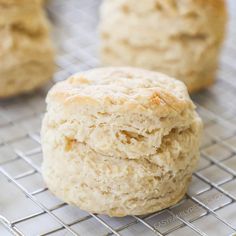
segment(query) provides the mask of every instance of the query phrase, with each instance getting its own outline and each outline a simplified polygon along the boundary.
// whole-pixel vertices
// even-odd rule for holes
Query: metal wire
[[[227,166],[224,162],[233,159],[236,153],[236,146],[229,141],[235,137],[236,145],[236,108],[235,103],[236,95],[236,82],[233,78],[236,74],[236,66],[229,60],[229,56],[236,59],[236,50],[233,32],[226,44],[226,54],[223,53],[218,83],[208,90],[193,96],[194,100],[202,117],[207,120],[205,124],[205,133],[210,139],[208,146],[203,146],[201,151],[203,155],[202,159],[211,163],[193,173],[199,184],[201,182],[210,187],[193,194],[187,194],[185,199],[178,205],[144,217],[136,216],[131,217],[120,224],[118,219],[108,219],[96,214],[89,214],[73,219],[69,224],[56,213],[68,205],[60,202],[49,207],[45,206],[46,202],[39,201],[38,197],[49,192],[45,186],[37,186],[32,190],[25,187],[21,182],[37,174],[41,175],[40,162],[33,157],[41,154],[39,131],[41,126],[37,122],[40,118],[45,107],[43,101],[47,91],[42,91],[33,97],[25,97],[4,101],[0,103],[0,175],[7,179],[11,185],[22,193],[41,210],[12,219],[7,217],[6,211],[1,212],[1,195],[0,199],[0,223],[14,235],[20,236],[29,235],[21,224],[45,215],[58,223],[57,227],[37,233],[37,235],[45,235],[58,234],[63,230],[71,235],[93,234],[82,225],[94,219],[101,227],[101,232],[97,230],[96,234],[118,235],[137,234],[138,226],[142,227],[141,235],[166,235],[170,233],[178,235],[178,231],[185,227],[200,235],[208,235],[210,231],[205,231],[205,227],[201,227],[196,223],[203,217],[210,215],[229,230],[230,234],[236,233],[236,224],[220,214],[220,210],[224,209],[230,205],[235,213],[236,194],[226,189],[224,186],[236,180],[236,167]],[[97,43],[95,29],[97,22],[97,9],[100,1],[94,0],[89,1],[79,0],[59,1],[51,0],[48,6],[49,15],[54,23],[54,33],[59,40],[59,47],[57,63],[58,70],[54,77],[55,82],[64,79],[69,75],[79,70],[83,70],[97,66],[98,61],[94,52]],[[216,201],[217,206],[213,209],[199,197],[209,192],[211,190],[216,190],[225,197],[229,198],[228,202],[221,203]],[[213,144],[226,149],[232,154],[219,161],[206,153],[205,149]],[[221,176],[222,182],[216,183],[201,173],[213,166],[218,168],[231,177],[227,179]],[[195,213],[190,211],[186,213],[182,207],[189,200],[204,210],[204,214],[199,214],[194,219],[188,220],[181,213],[182,211],[190,216]],[[231,136],[224,135],[221,131],[213,133],[207,129],[214,123],[220,130],[231,131]],[[12,128],[16,135],[5,137],[7,128]],[[22,171],[17,171],[16,164],[19,160],[23,164]],[[32,146],[18,145],[23,140],[28,140]],[[20,108],[26,110],[25,114],[19,114]],[[215,98],[214,93],[220,92],[220,97]],[[167,213],[171,218],[160,218]],[[171,226],[172,222],[179,222],[176,226]],[[223,114],[220,108],[224,103]],[[7,149],[1,154],[3,148]],[[77,226],[83,230],[77,230]],[[174,211],[180,209],[179,213]],[[19,146],[14,147],[15,143]]]
[[[3,225],[7,227],[12,234],[16,236],[23,236],[23,235],[18,229],[14,227],[15,226],[11,224],[7,219],[2,216],[0,216],[0,221]]]
[[[46,208],[40,203],[22,186],[13,178],[5,171],[1,168],[0,169],[0,173],[1,173],[8,178],[7,179],[14,183],[22,192],[34,202],[44,211],[50,215],[52,217],[66,229],[71,233],[74,235],[79,235],[71,229],[68,225],[64,224],[58,217],[53,214]],[[34,215],[33,214],[30,218],[34,217]]]

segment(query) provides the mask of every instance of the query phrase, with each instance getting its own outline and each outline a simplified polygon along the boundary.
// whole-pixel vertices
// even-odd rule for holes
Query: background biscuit
[[[3,97],[3,98],[19,94],[28,92],[40,86],[50,79],[51,79],[54,69],[54,50],[49,35],[49,25],[43,10],[41,1],[4,1],[0,0],[0,35],[1,39],[0,52],[0,98]]]
[[[130,65],[163,72],[178,79],[183,81],[187,86],[190,92],[196,91],[209,85],[214,81],[216,69],[218,64],[218,55],[224,36],[227,14],[224,0],[185,0],[181,1],[171,0],[149,0],[145,1],[127,0],[104,0],[101,7],[100,22],[101,54],[101,60],[104,65],[108,65],[121,66]]]

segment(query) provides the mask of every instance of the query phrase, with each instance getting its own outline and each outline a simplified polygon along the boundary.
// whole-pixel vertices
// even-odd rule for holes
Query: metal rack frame
[[[14,235],[28,235],[21,224],[45,215],[53,220],[58,225],[47,231],[35,233],[42,235],[84,235],[73,226],[89,221],[94,220],[106,229],[106,235],[134,235],[139,224],[140,230],[140,235],[180,235],[186,232],[196,235],[212,235],[212,229],[205,228],[201,220],[208,216],[215,222],[225,226],[226,234],[236,235],[236,217],[232,220],[224,214],[226,208],[230,208],[236,214],[236,191],[233,192],[232,185],[236,190],[236,107],[235,103],[236,95],[236,81],[232,80],[236,72],[236,67],[230,59],[236,58],[236,48],[234,39],[229,36],[223,53],[218,82],[211,88],[192,97],[198,106],[199,112],[204,121],[205,129],[205,140],[201,148],[202,159],[198,170],[194,173],[195,183],[191,185],[189,191],[181,202],[175,206],[147,216],[130,216],[128,220],[119,226],[115,226],[110,221],[120,221],[116,219],[110,219],[100,215],[88,213],[68,223],[59,216],[55,212],[68,205],[60,202],[52,207],[47,207],[43,202],[38,200],[37,196],[46,192],[47,188],[43,186],[30,191],[22,182],[29,177],[41,175],[40,160],[35,161],[32,157],[41,156],[39,132],[39,121],[45,108],[44,99],[47,89],[39,91],[36,95],[23,97],[1,102],[0,107],[0,176],[6,179],[10,185],[19,190],[37,207],[37,211],[12,220],[1,212],[1,193],[0,197],[0,223]],[[94,52],[97,43],[96,39],[95,28],[97,21],[97,9],[99,1],[94,0],[90,2],[71,0],[69,1],[51,1],[48,7],[50,16],[55,23],[55,33],[61,42],[57,60],[58,69],[55,75],[55,81],[59,81],[78,70],[82,70],[97,66],[98,61]],[[14,171],[8,171],[19,161],[28,166],[28,170],[16,174]],[[11,150],[14,156],[9,159],[3,156],[1,160],[1,151],[5,148]],[[214,148],[219,152],[229,153],[216,158],[213,153]],[[219,176],[215,180],[211,173],[211,168],[218,170]],[[36,143],[32,147],[24,144],[25,140]],[[203,196],[212,192],[216,192],[209,198]],[[174,223],[178,224],[167,229],[165,227]],[[221,97],[216,99],[215,95],[220,93]],[[203,213],[196,214],[199,208]],[[190,203],[186,210],[184,205]],[[161,218],[167,213],[167,218]],[[236,35],[232,31],[230,35]],[[227,188],[230,183],[231,189]],[[76,22],[81,22],[77,26]]]

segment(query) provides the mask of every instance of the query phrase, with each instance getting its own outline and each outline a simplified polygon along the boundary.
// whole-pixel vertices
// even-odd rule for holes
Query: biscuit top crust
[[[88,106],[97,107],[99,110],[101,107],[106,108],[112,111],[127,111],[142,112],[146,110],[151,110],[163,115],[168,114],[171,112],[178,113],[189,108],[194,110],[194,106],[190,99],[185,85],[181,82],[160,73],[129,67],[110,67],[106,68],[100,68],[78,73],[70,77],[65,81],[57,83],[49,92],[46,100],[50,108],[56,106],[65,109]]]
[[[189,2],[197,4],[201,6],[208,6],[212,7],[217,10],[218,10],[219,13],[227,11],[226,10],[226,0],[192,0]]]
[[[163,10],[162,7],[169,12],[169,10],[177,12],[182,13],[183,13],[184,8],[186,11],[186,8],[191,9],[199,10],[200,8],[202,11],[206,11],[213,10],[214,14],[218,14],[221,15],[226,13],[227,9],[227,7],[226,0],[164,0],[166,1],[158,0],[146,0],[145,3],[140,2],[140,3],[136,5],[132,11],[135,9],[139,9],[139,13],[148,9],[151,10],[155,10],[159,11],[160,9]],[[113,0],[112,2],[108,0],[104,0],[104,2],[112,4],[115,8],[121,6],[119,5],[126,6],[130,4],[137,3],[136,0]],[[129,9],[125,8],[122,8],[127,14]],[[143,5],[143,9],[138,7],[140,6],[138,5]],[[195,9],[196,7],[198,8],[199,6],[199,9]]]

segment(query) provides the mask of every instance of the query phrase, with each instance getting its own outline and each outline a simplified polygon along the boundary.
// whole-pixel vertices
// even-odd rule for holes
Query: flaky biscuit
[[[201,130],[201,120],[195,111],[195,107],[188,96],[187,90],[183,83],[162,74],[134,68],[101,68],[77,74],[64,81],[57,84],[50,91],[47,97],[47,112],[44,118],[41,132],[43,153],[44,157],[42,169],[44,178],[50,190],[57,196],[66,202],[80,207],[81,209],[96,213],[107,214],[111,216],[138,215],[150,213],[172,205],[179,201],[185,193],[199,157],[199,141]]]
[[[49,36],[49,24],[44,13],[40,1],[16,1],[18,4],[13,1],[6,1],[0,0],[0,35],[1,39],[0,52],[0,98],[5,98],[34,90],[51,79],[54,71],[54,51],[51,40]]]
[[[101,47],[101,60],[104,65],[122,66],[127,65],[135,66],[163,72],[178,79],[183,81],[187,86],[189,91],[193,92],[206,87],[214,82],[216,69],[217,69],[219,52],[224,36],[227,17],[225,2],[224,0],[184,0],[180,1],[172,0],[149,0],[145,1],[127,0],[113,0],[115,1],[104,0],[101,6],[100,23]]]

